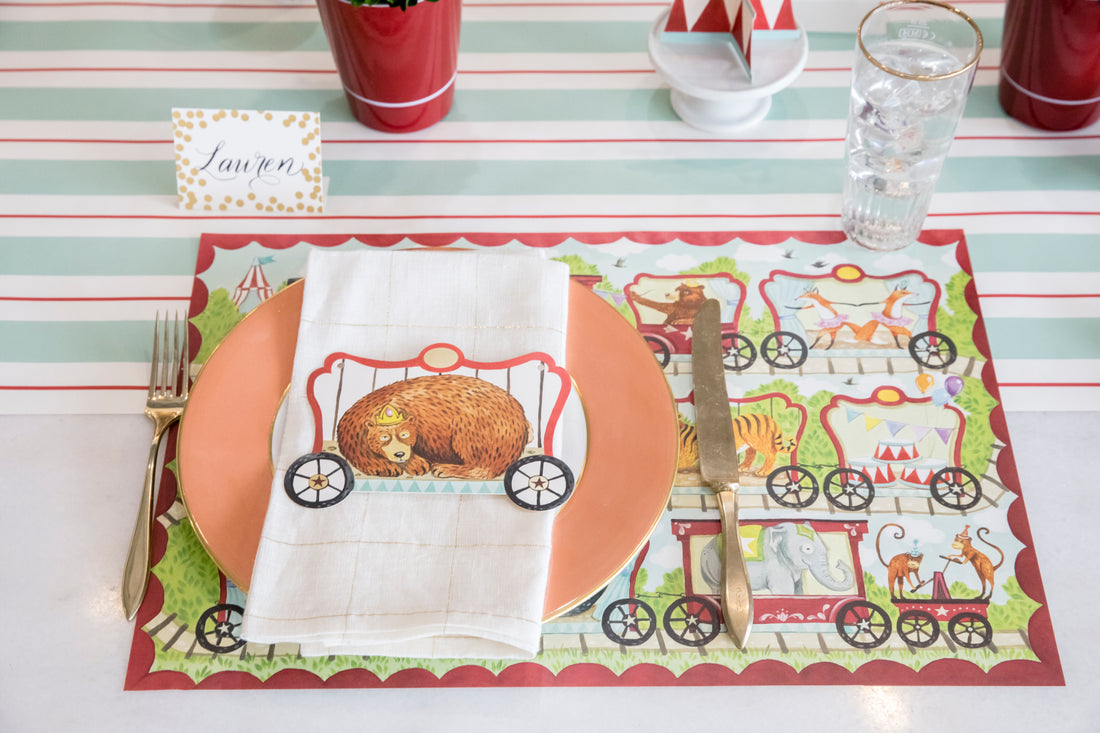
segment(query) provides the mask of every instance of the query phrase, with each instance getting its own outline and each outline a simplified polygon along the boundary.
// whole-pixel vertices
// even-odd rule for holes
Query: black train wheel
[[[924,367],[932,369],[945,369],[957,359],[957,350],[951,339],[942,333],[932,331],[928,331],[913,336],[908,343],[908,349],[912,358]]]
[[[238,634],[238,630],[243,622],[244,609],[234,604],[220,604],[209,608],[201,614],[196,624],[195,632],[197,642],[205,649],[215,654],[227,653],[238,649],[246,643]]]
[[[561,460],[547,455],[532,455],[521,458],[513,463],[505,472],[504,481],[505,492],[514,503],[525,509],[543,511],[555,508],[566,502],[574,489],[574,477],[567,464]]]
[[[666,343],[652,336],[645,336],[644,339],[651,348],[657,360],[662,367],[666,367],[670,363],[671,353],[669,347]]]
[[[754,363],[757,355],[756,348],[749,339],[737,333],[727,333],[722,335],[723,362],[725,369],[736,372],[745,370]]]
[[[355,483],[353,471],[350,465],[340,455],[324,452],[302,455],[292,463],[284,475],[284,489],[289,498],[299,505],[310,508],[325,508],[341,502],[353,491]]]
[[[948,623],[948,634],[959,645],[966,648],[979,648],[988,644],[992,638],[992,627],[984,616],[970,612],[963,612],[953,617]]]
[[[913,609],[902,612],[899,616],[897,622],[897,632],[909,645],[919,648],[925,648],[931,646],[939,638],[940,632],[939,625],[935,618],[927,611]]]
[[[868,507],[874,498],[875,494],[874,486],[869,476],[860,470],[842,467],[834,470],[825,476],[823,492],[827,500],[840,509],[847,511],[859,511]]]
[[[766,478],[766,488],[769,494],[776,502],[785,507],[794,508],[804,508],[809,506],[817,499],[819,488],[816,478],[808,471],[800,467],[791,465],[777,468]]]
[[[765,361],[776,368],[787,369],[793,369],[799,367],[806,361],[809,349],[805,340],[797,334],[784,331],[777,331],[766,336],[761,344],[760,351]]]
[[[982,495],[980,483],[973,474],[962,468],[953,467],[940,470],[933,475],[930,482],[930,490],[933,497],[936,501],[949,508],[957,510],[963,510],[971,508],[978,503]]]
[[[867,649],[878,647],[887,640],[891,632],[890,618],[883,609],[868,601],[856,600],[843,605],[836,618],[837,631],[847,644],[856,648]]]
[[[602,630],[608,639],[626,646],[635,646],[643,644],[655,633],[657,625],[656,615],[652,607],[645,602],[634,598],[616,600],[604,610],[601,621]]]
[[[679,643],[687,646],[696,647],[704,646],[715,638],[720,631],[719,609],[711,600],[700,596],[684,596],[673,602],[666,611],[663,620],[664,627],[669,636]]]

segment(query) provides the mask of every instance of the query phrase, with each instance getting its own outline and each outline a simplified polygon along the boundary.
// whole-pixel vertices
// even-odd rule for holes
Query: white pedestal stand
[[[665,43],[661,39],[668,15],[667,10],[658,17],[650,32],[648,46],[650,59],[661,78],[671,87],[671,100],[673,108],[684,122],[700,130],[717,133],[730,133],[758,123],[765,118],[770,108],[772,95],[792,83],[804,67],[808,56],[808,40],[805,31],[800,29],[797,38],[769,38],[758,35],[753,38],[752,81],[747,77],[732,44]]]

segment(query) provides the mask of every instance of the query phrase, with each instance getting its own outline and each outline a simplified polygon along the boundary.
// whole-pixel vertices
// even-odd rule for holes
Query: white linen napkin
[[[313,251],[309,257],[297,347],[269,505],[248,594],[242,636],[254,643],[300,642],[303,655],[358,654],[417,657],[530,658],[538,651],[554,511],[528,511],[501,495],[380,493],[354,490],[336,505],[316,509],[294,503],[283,488],[283,476],[295,458],[311,451],[318,431],[308,395],[309,379],[329,355],[343,353],[388,361],[412,360],[432,344],[452,344],[472,361],[497,362],[540,351],[564,367],[569,275],[567,265],[530,256],[477,252],[421,251],[349,252]]]

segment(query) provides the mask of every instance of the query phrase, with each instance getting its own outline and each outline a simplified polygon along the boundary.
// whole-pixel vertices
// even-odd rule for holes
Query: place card
[[[278,214],[322,213],[324,202],[321,149],[320,116],[318,112],[174,108],[172,114],[179,208],[195,211]]]

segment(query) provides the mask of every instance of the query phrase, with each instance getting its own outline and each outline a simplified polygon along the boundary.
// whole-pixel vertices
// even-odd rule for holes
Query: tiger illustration
[[[760,477],[766,477],[773,469],[778,455],[782,453],[789,455],[796,446],[796,440],[783,434],[776,421],[771,416],[760,414],[746,414],[732,418],[734,434],[739,450],[745,450],[745,456],[739,467],[741,472],[750,472],[758,453],[764,457],[763,465],[753,473]],[[695,426],[688,424],[681,415],[679,421],[679,438],[678,471],[698,470],[699,454],[697,437]]]

